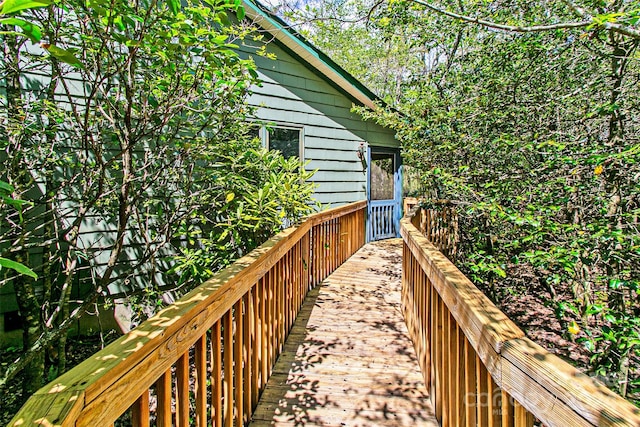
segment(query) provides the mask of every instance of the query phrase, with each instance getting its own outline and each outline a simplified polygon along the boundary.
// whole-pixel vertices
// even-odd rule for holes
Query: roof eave
[[[259,6],[250,1],[244,1],[245,12],[247,17],[264,30],[268,32],[281,43],[307,63],[317,69],[320,73],[363,105],[373,109],[377,108],[376,101],[378,98],[364,92],[370,92],[365,88],[360,88],[353,84],[350,79],[356,80],[345,71],[341,69],[333,63],[322,59],[315,49],[298,38],[294,36],[290,30],[286,29],[275,19],[265,11],[261,10]]]

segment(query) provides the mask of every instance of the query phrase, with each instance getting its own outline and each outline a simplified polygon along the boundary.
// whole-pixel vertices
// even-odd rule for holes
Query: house
[[[249,103],[257,107],[256,119],[274,124],[269,128],[263,127],[259,133],[267,147],[282,150],[285,156],[297,155],[304,162],[308,162],[307,169],[317,171],[312,179],[318,185],[314,196],[321,204],[334,206],[365,199],[369,200],[368,239],[374,240],[396,236],[401,212],[401,163],[399,153],[399,144],[392,131],[374,123],[365,121],[350,109],[354,104],[374,108],[378,97],[284,22],[261,5],[247,0],[244,4],[247,17],[273,37],[266,51],[276,55],[277,61],[254,54],[249,46],[241,48],[241,55],[253,57],[263,86],[253,88]]]
[[[262,84],[254,88],[248,103],[256,107],[254,122],[262,124],[258,133],[267,148],[281,150],[285,156],[297,156],[307,164],[307,169],[316,171],[313,179],[316,184],[315,197],[323,206],[336,206],[360,200],[369,200],[368,239],[373,240],[397,236],[401,209],[401,166],[398,143],[392,131],[374,123],[365,121],[357,114],[351,111],[353,104],[375,108],[376,96],[347,72],[262,6],[247,0],[244,4],[247,18],[254,22],[261,30],[270,34],[267,52],[276,56],[276,60],[258,55],[252,45],[239,48],[241,56],[254,58]],[[0,346],[20,339],[21,334],[15,298],[11,286],[0,287]]]

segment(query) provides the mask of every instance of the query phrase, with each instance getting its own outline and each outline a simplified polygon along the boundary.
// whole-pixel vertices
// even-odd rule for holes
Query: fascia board
[[[281,43],[318,71],[336,85],[346,92],[363,105],[373,109],[377,108],[374,99],[357,87],[346,78],[343,70],[338,70],[326,62],[319,56],[317,52],[284,28],[280,23],[275,20],[250,1],[244,1],[245,12],[247,17],[264,30],[268,32]]]

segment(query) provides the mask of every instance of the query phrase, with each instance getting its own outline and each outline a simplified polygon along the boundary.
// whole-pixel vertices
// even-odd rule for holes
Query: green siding
[[[398,147],[392,131],[372,123],[363,121],[359,115],[351,111],[354,100],[330,83],[304,62],[293,56],[279,46],[277,42],[271,42],[267,47],[267,51],[276,55],[276,61],[261,56],[253,55],[250,46],[241,49],[241,55],[253,58],[259,69],[262,86],[253,88],[254,93],[248,101],[257,108],[256,119],[277,124],[296,126],[304,128],[304,160],[309,162],[307,169],[317,171],[312,179],[317,185],[315,196],[322,204],[338,205],[366,198],[366,176],[356,152],[361,143],[384,147]]]

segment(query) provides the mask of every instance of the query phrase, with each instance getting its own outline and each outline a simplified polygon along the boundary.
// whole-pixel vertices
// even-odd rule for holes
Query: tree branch
[[[564,1],[574,13],[581,15],[584,20],[575,22],[558,23],[545,25],[525,26],[517,26],[502,24],[474,17],[463,15],[440,8],[422,0],[409,0],[437,13],[466,22],[472,23],[486,27],[510,32],[525,33],[539,32],[564,29],[586,28],[592,25],[594,28],[607,30],[627,36],[636,39],[640,39],[640,31],[622,24],[611,22],[599,23],[595,22],[594,18],[576,6],[568,0]]]
[[[562,1],[573,13],[583,19],[588,20],[592,20],[592,17],[583,9],[576,5],[573,1],[569,0],[562,0]]]

